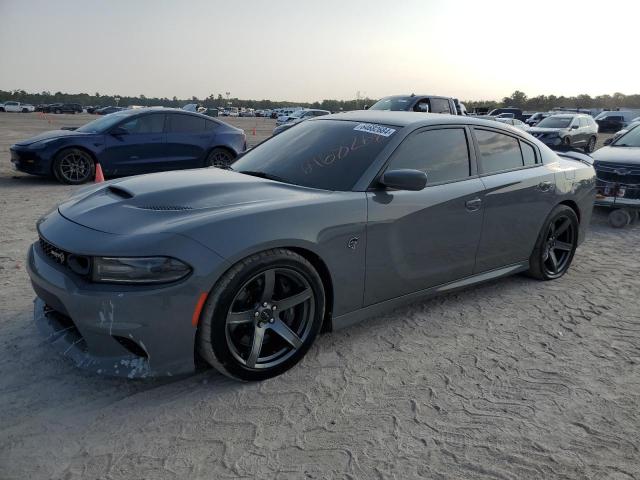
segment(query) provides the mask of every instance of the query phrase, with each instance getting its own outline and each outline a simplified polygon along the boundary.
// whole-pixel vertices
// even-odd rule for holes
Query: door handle
[[[476,199],[469,200],[465,202],[465,206],[467,210],[467,211],[471,212],[479,210],[483,201],[479,198],[474,198]]]
[[[552,189],[553,185],[554,184],[550,181],[543,181],[538,184],[538,189],[543,192],[548,192]]]

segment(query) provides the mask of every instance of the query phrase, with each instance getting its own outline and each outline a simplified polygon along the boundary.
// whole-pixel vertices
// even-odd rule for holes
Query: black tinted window
[[[430,100],[431,106],[431,113],[444,113],[446,114],[451,113],[448,100],[444,99],[437,98],[433,98]]]
[[[445,182],[463,179],[470,175],[470,168],[468,148],[464,129],[451,129],[429,130],[413,134],[406,139],[395,152],[387,170],[396,169],[414,169],[424,171],[427,175],[427,180],[429,184]]]
[[[524,142],[520,142],[522,154],[524,161],[524,165],[534,165],[536,162],[536,157],[534,148],[530,145]]]
[[[483,173],[491,173],[521,167],[523,166],[523,160],[518,143],[518,140],[513,137],[492,131],[482,130],[474,130],[479,147],[481,155]]]
[[[199,133],[204,131],[206,119],[196,116],[180,114],[169,115],[169,127],[168,131],[171,133]]]
[[[315,188],[330,190],[347,191],[351,189],[382,150],[396,134],[398,127],[348,121],[326,120],[302,122],[294,128],[289,129],[254,148],[233,164],[233,169],[242,172],[258,172],[255,176],[266,176],[289,183]]]
[[[120,125],[120,127],[126,130],[131,134],[138,134],[161,133],[163,132],[164,124],[164,114],[150,114],[137,117]]]

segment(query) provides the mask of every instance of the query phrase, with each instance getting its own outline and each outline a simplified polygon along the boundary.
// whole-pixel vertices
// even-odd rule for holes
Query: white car
[[[499,122],[511,125],[523,131],[528,131],[530,128],[530,126],[523,122],[517,119],[513,118],[498,117],[494,119]]]
[[[22,103],[14,101],[7,101],[0,107],[0,111],[7,112],[20,112],[25,113],[34,112],[36,108],[32,105]]]

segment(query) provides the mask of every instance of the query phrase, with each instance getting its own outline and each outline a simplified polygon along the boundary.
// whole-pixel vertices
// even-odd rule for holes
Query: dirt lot
[[[14,141],[57,126],[82,124],[89,116],[52,116],[50,122],[34,114],[0,114],[0,479],[179,479],[264,478],[271,479],[330,478],[549,479],[553,478],[640,479],[640,248],[640,226],[611,230],[602,211],[595,213],[588,239],[578,251],[570,272],[559,281],[543,283],[517,276],[415,305],[320,338],[301,365],[281,377],[258,384],[238,384],[211,372],[166,380],[132,381],[97,377],[78,370],[51,350],[37,334],[31,322],[33,296],[24,267],[25,251],[36,237],[35,220],[73,190],[48,180],[10,172],[8,148]],[[244,127],[252,144],[270,133],[274,121],[259,119],[236,119],[231,122]]]

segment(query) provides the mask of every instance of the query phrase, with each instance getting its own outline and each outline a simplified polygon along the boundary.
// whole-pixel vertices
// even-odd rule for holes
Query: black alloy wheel
[[[551,280],[556,279],[564,275],[570,266],[577,247],[579,232],[579,225],[578,218],[574,210],[566,205],[557,205],[549,216],[540,233],[530,260],[529,274],[535,278],[542,280]]]
[[[590,137],[590,138],[586,146],[585,147],[585,152],[588,154],[592,153],[595,149],[596,143],[597,142],[596,137]]]
[[[219,371],[233,378],[249,381],[266,379],[284,372],[300,361],[306,353],[320,330],[324,316],[325,296],[322,281],[316,270],[305,258],[294,252],[284,249],[275,249],[255,254],[239,262],[221,277],[210,293],[200,318],[197,339],[197,348],[200,355]]]

